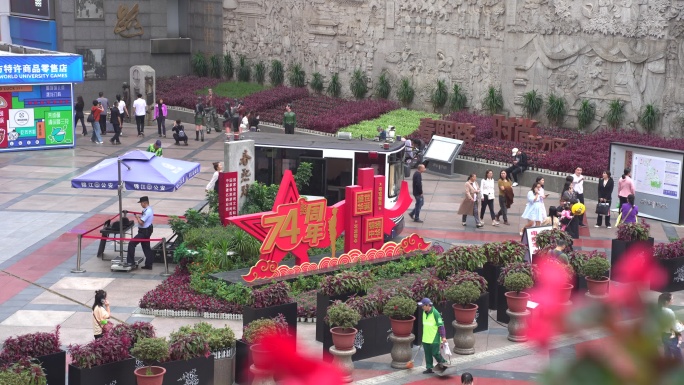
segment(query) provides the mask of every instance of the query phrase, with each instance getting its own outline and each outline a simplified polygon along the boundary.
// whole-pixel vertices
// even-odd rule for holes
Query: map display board
[[[75,142],[74,131],[72,89],[72,84],[51,84],[49,85],[32,85],[0,86],[0,152],[32,149],[63,148],[73,147]]]
[[[633,159],[633,171],[632,175],[634,180],[636,191],[675,199],[679,199],[680,185],[682,177],[682,163],[677,160],[648,156],[641,154],[634,154]]]

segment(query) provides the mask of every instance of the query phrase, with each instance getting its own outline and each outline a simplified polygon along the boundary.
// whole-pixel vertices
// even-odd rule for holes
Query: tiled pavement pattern
[[[76,263],[76,233],[94,227],[118,211],[116,192],[71,188],[70,179],[106,158],[119,155],[136,148],[143,149],[157,139],[156,130],[147,126],[147,138],[136,138],[134,127],[126,123],[121,146],[92,144],[87,137],[80,137],[75,150],[33,151],[1,154],[0,159],[0,225],[5,233],[0,246],[0,340],[12,335],[38,331],[48,331],[61,324],[62,344],[83,343],[92,339],[90,308],[96,288],[107,290],[115,318],[130,322],[140,320],[152,322],[163,337],[184,324],[200,322],[194,318],[164,318],[135,314],[141,296],[162,281],[162,266],[156,265],[153,271],[137,270],[130,273],[110,272],[109,263],[96,258],[97,241],[84,239],[82,267],[88,272],[81,274],[70,273]],[[454,375],[468,369],[476,376],[478,384],[528,384],[549,360],[549,356],[536,353],[524,345],[507,342],[507,330],[490,319],[490,330],[476,334],[476,355],[454,358],[455,368],[451,369],[452,377],[437,378],[421,374],[422,352],[417,359],[415,370],[395,371],[389,367],[389,355],[357,362],[354,377],[361,384],[406,384],[461,383]],[[424,173],[425,204],[422,213],[423,224],[408,222],[404,234],[414,232],[446,246],[453,244],[473,244],[519,238],[518,234],[527,186],[515,187],[516,201],[509,213],[510,226],[491,227],[489,219],[484,229],[475,229],[472,217],[464,228],[456,212],[461,201],[465,176],[450,179]],[[223,159],[222,138],[216,133],[207,135],[205,142],[189,141],[189,146],[174,146],[171,138],[163,139],[164,156],[200,162],[203,171],[175,193],[148,193],[157,214],[180,215],[188,208],[197,208],[203,204],[204,187],[213,173],[211,163]],[[589,227],[582,229],[582,238],[575,243],[580,249],[608,251],[615,229],[594,228],[593,202],[587,202]],[[321,355],[321,344],[313,342],[314,325],[298,324],[298,336],[301,348],[315,355]],[[682,234],[681,227],[653,221],[651,231],[657,243]],[[566,339],[550,356],[573,354],[578,340]],[[125,191],[124,208],[131,210],[138,209],[137,198],[143,194]],[[156,221],[154,237],[168,236],[172,233],[163,221]],[[218,325],[228,324],[240,335],[241,321],[203,320]],[[559,192],[551,192],[548,203],[557,201]],[[107,257],[114,257],[113,245],[107,245]],[[684,300],[676,296],[677,308],[681,310]]]

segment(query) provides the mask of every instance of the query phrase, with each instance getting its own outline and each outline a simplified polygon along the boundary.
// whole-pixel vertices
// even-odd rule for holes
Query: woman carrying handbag
[[[462,216],[462,225],[466,227],[466,220],[468,215],[473,215],[476,222],[476,228],[481,228],[485,225],[480,221],[479,216],[477,211],[478,207],[478,202],[477,198],[479,191],[476,181],[476,174],[470,174],[468,179],[465,184],[465,196],[459,207],[458,214]]]
[[[598,196],[599,200],[596,208],[597,220],[595,227],[601,227],[603,218],[605,215],[605,222],[606,228],[611,228],[610,219],[610,211],[611,199],[614,187],[614,182],[609,171],[603,171],[602,177],[599,181],[598,186]]]
[[[94,339],[102,338],[112,327],[112,325],[109,320],[111,314],[109,302],[106,300],[107,294],[104,290],[96,290],[95,299],[92,307]]]

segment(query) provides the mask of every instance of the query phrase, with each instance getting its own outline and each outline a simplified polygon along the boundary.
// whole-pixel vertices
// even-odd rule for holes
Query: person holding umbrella
[[[127,262],[124,266],[126,267],[135,265],[134,264],[135,251],[138,243],[141,243],[145,258],[145,264],[142,269],[152,270],[154,260],[154,256],[150,246],[150,242],[149,240],[153,232],[153,224],[152,224],[154,215],[153,210],[149,203],[149,200],[147,196],[142,196],[137,203],[140,203],[143,210],[141,215],[135,214],[135,219],[138,224],[138,232],[132,241],[130,241],[128,247]]]

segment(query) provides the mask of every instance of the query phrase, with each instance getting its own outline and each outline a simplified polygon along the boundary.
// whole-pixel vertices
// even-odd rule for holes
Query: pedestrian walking
[[[684,327],[681,322],[678,321],[674,312],[670,307],[672,303],[673,295],[667,291],[658,296],[658,306],[660,307],[662,314],[662,327],[661,338],[665,358],[674,360],[680,363],[684,360],[683,359],[681,350],[682,334],[684,331]]]
[[[208,183],[205,188],[205,192],[214,191],[218,192],[219,175],[223,170],[223,166],[221,162],[214,162],[212,164],[215,171],[212,176],[212,177]]]
[[[480,220],[483,221],[486,209],[488,206],[490,213],[491,217],[493,226],[498,226],[499,222],[497,221],[495,212],[494,211],[495,189],[495,183],[493,177],[493,170],[487,170],[484,177],[481,181],[480,187],[481,189],[481,201]]]
[[[619,206],[621,207],[627,202],[627,198],[630,194],[635,196],[635,186],[632,178],[631,177],[631,168],[625,168],[622,176],[618,183],[618,190]]]
[[[88,120],[91,121],[92,126],[93,130],[91,137],[91,141],[98,144],[103,144],[101,136],[101,127],[100,129],[101,116],[104,109],[101,103],[96,100],[93,100],[91,110],[91,115]]]
[[[511,182],[507,177],[507,172],[503,169],[500,173],[500,177],[497,183],[498,187],[499,201],[500,210],[498,212],[496,216],[496,221],[499,222],[501,216],[503,215],[504,225],[511,225],[508,221],[507,214],[508,208],[509,210],[514,201],[514,193]]]
[[[601,227],[603,218],[605,215],[605,224],[607,228],[611,228],[610,219],[612,195],[614,187],[614,182],[609,171],[606,170],[602,173],[602,177],[599,181],[598,186],[598,195],[599,201],[596,212],[597,214],[597,221],[595,227]]]
[[[137,98],[133,103],[133,107],[135,115],[136,125],[139,138],[140,136],[144,137],[145,118],[147,111],[147,105],[146,101],[142,98],[142,94],[138,93]]]
[[[92,311],[93,319],[92,321],[94,337],[96,339],[102,338],[104,336],[111,314],[110,305],[107,299],[107,293],[103,290],[96,290],[95,295],[94,302],[92,306]]]
[[[101,133],[106,136],[107,128],[107,113],[109,110],[109,102],[107,98],[103,96],[104,94],[103,92],[99,92],[99,96],[97,100],[102,106],[105,113],[100,115],[100,121],[99,119]]]
[[[134,239],[129,242],[127,256],[127,263],[123,265],[127,267],[135,265],[135,253],[138,242],[140,243],[145,257],[145,263],[142,269],[153,270],[154,255],[150,247],[150,242],[149,240],[153,232],[153,219],[154,215],[153,210],[149,203],[149,200],[147,196],[142,196],[138,202],[143,209],[141,215],[135,214],[134,216],[138,225],[138,232],[134,238]]]
[[[118,105],[120,116],[120,125],[122,129],[125,118],[130,116],[128,111],[126,102],[123,100],[120,94],[117,94],[116,97],[117,103],[118,101]],[[124,136],[122,131],[120,136]]]
[[[423,223],[423,220],[420,219],[420,211],[424,203],[423,191],[422,178],[422,174],[425,170],[425,166],[423,164],[419,164],[412,178],[413,193],[415,200],[415,205],[413,210],[408,214],[415,222],[419,223]]]
[[[120,123],[121,119],[120,115],[120,111],[118,107],[118,101],[114,101],[110,110],[110,122],[113,126],[114,130],[114,136],[110,140],[111,145],[121,145],[120,139],[121,127]]]
[[[441,315],[433,306],[433,304],[429,298],[424,298],[417,304],[423,309],[422,320],[423,329],[422,340],[422,344],[425,357],[426,369],[423,374],[433,373],[433,368],[441,372],[447,369],[446,361],[442,356],[440,352],[440,345],[447,342],[443,319]],[[437,361],[437,365],[433,367],[433,358]]]
[[[154,118],[157,122],[158,130],[158,136],[166,138],[166,134],[165,121],[168,114],[167,106],[164,103],[163,99],[161,97],[155,105],[154,110]]]
[[[464,198],[457,213],[462,216],[462,225],[466,226],[467,215],[473,215],[476,222],[476,228],[481,228],[485,225],[480,220],[477,211],[478,208],[477,199],[479,191],[476,181],[477,176],[474,173],[469,175],[469,177],[465,184]]]
[[[284,113],[283,120],[283,125],[285,130],[285,134],[294,134],[294,132],[296,124],[296,116],[294,112],[292,111],[291,104],[287,104],[286,107],[286,112]]]
[[[74,106],[75,113],[74,122],[74,128],[78,127],[78,121],[81,121],[82,128],[82,132],[83,136],[87,136],[87,129],[85,123],[84,110],[84,106],[85,106],[83,97],[79,95],[77,98],[77,102]]]
[[[195,108],[195,124],[196,136],[195,141],[199,141],[201,135],[201,141],[204,142],[204,132],[202,129],[203,122],[205,114],[205,107],[200,96],[199,98],[198,96],[197,101]]]
[[[583,171],[581,167],[576,167],[575,172],[572,176],[573,176],[573,189],[577,196],[578,201],[583,204],[584,204],[583,184],[585,179],[581,172]],[[584,223],[584,214],[577,215],[580,228],[581,227],[587,227]]]
[[[524,226],[523,226],[519,234],[522,235],[526,228],[531,227],[538,226],[546,219],[546,214],[543,202],[544,198],[542,194],[543,191],[540,183],[535,183],[527,194],[527,203],[524,211],[521,217],[529,222]]]
[[[618,225],[621,223],[637,223],[638,219],[637,217],[639,212],[638,207],[635,203],[635,196],[631,194],[627,198],[627,202],[622,205],[620,209],[620,213],[616,225]]]
[[[238,100],[236,100],[238,99],[234,100],[233,106],[231,110],[231,114],[232,122],[231,120],[233,134],[239,132],[239,125],[241,121],[240,110],[240,104]]]

